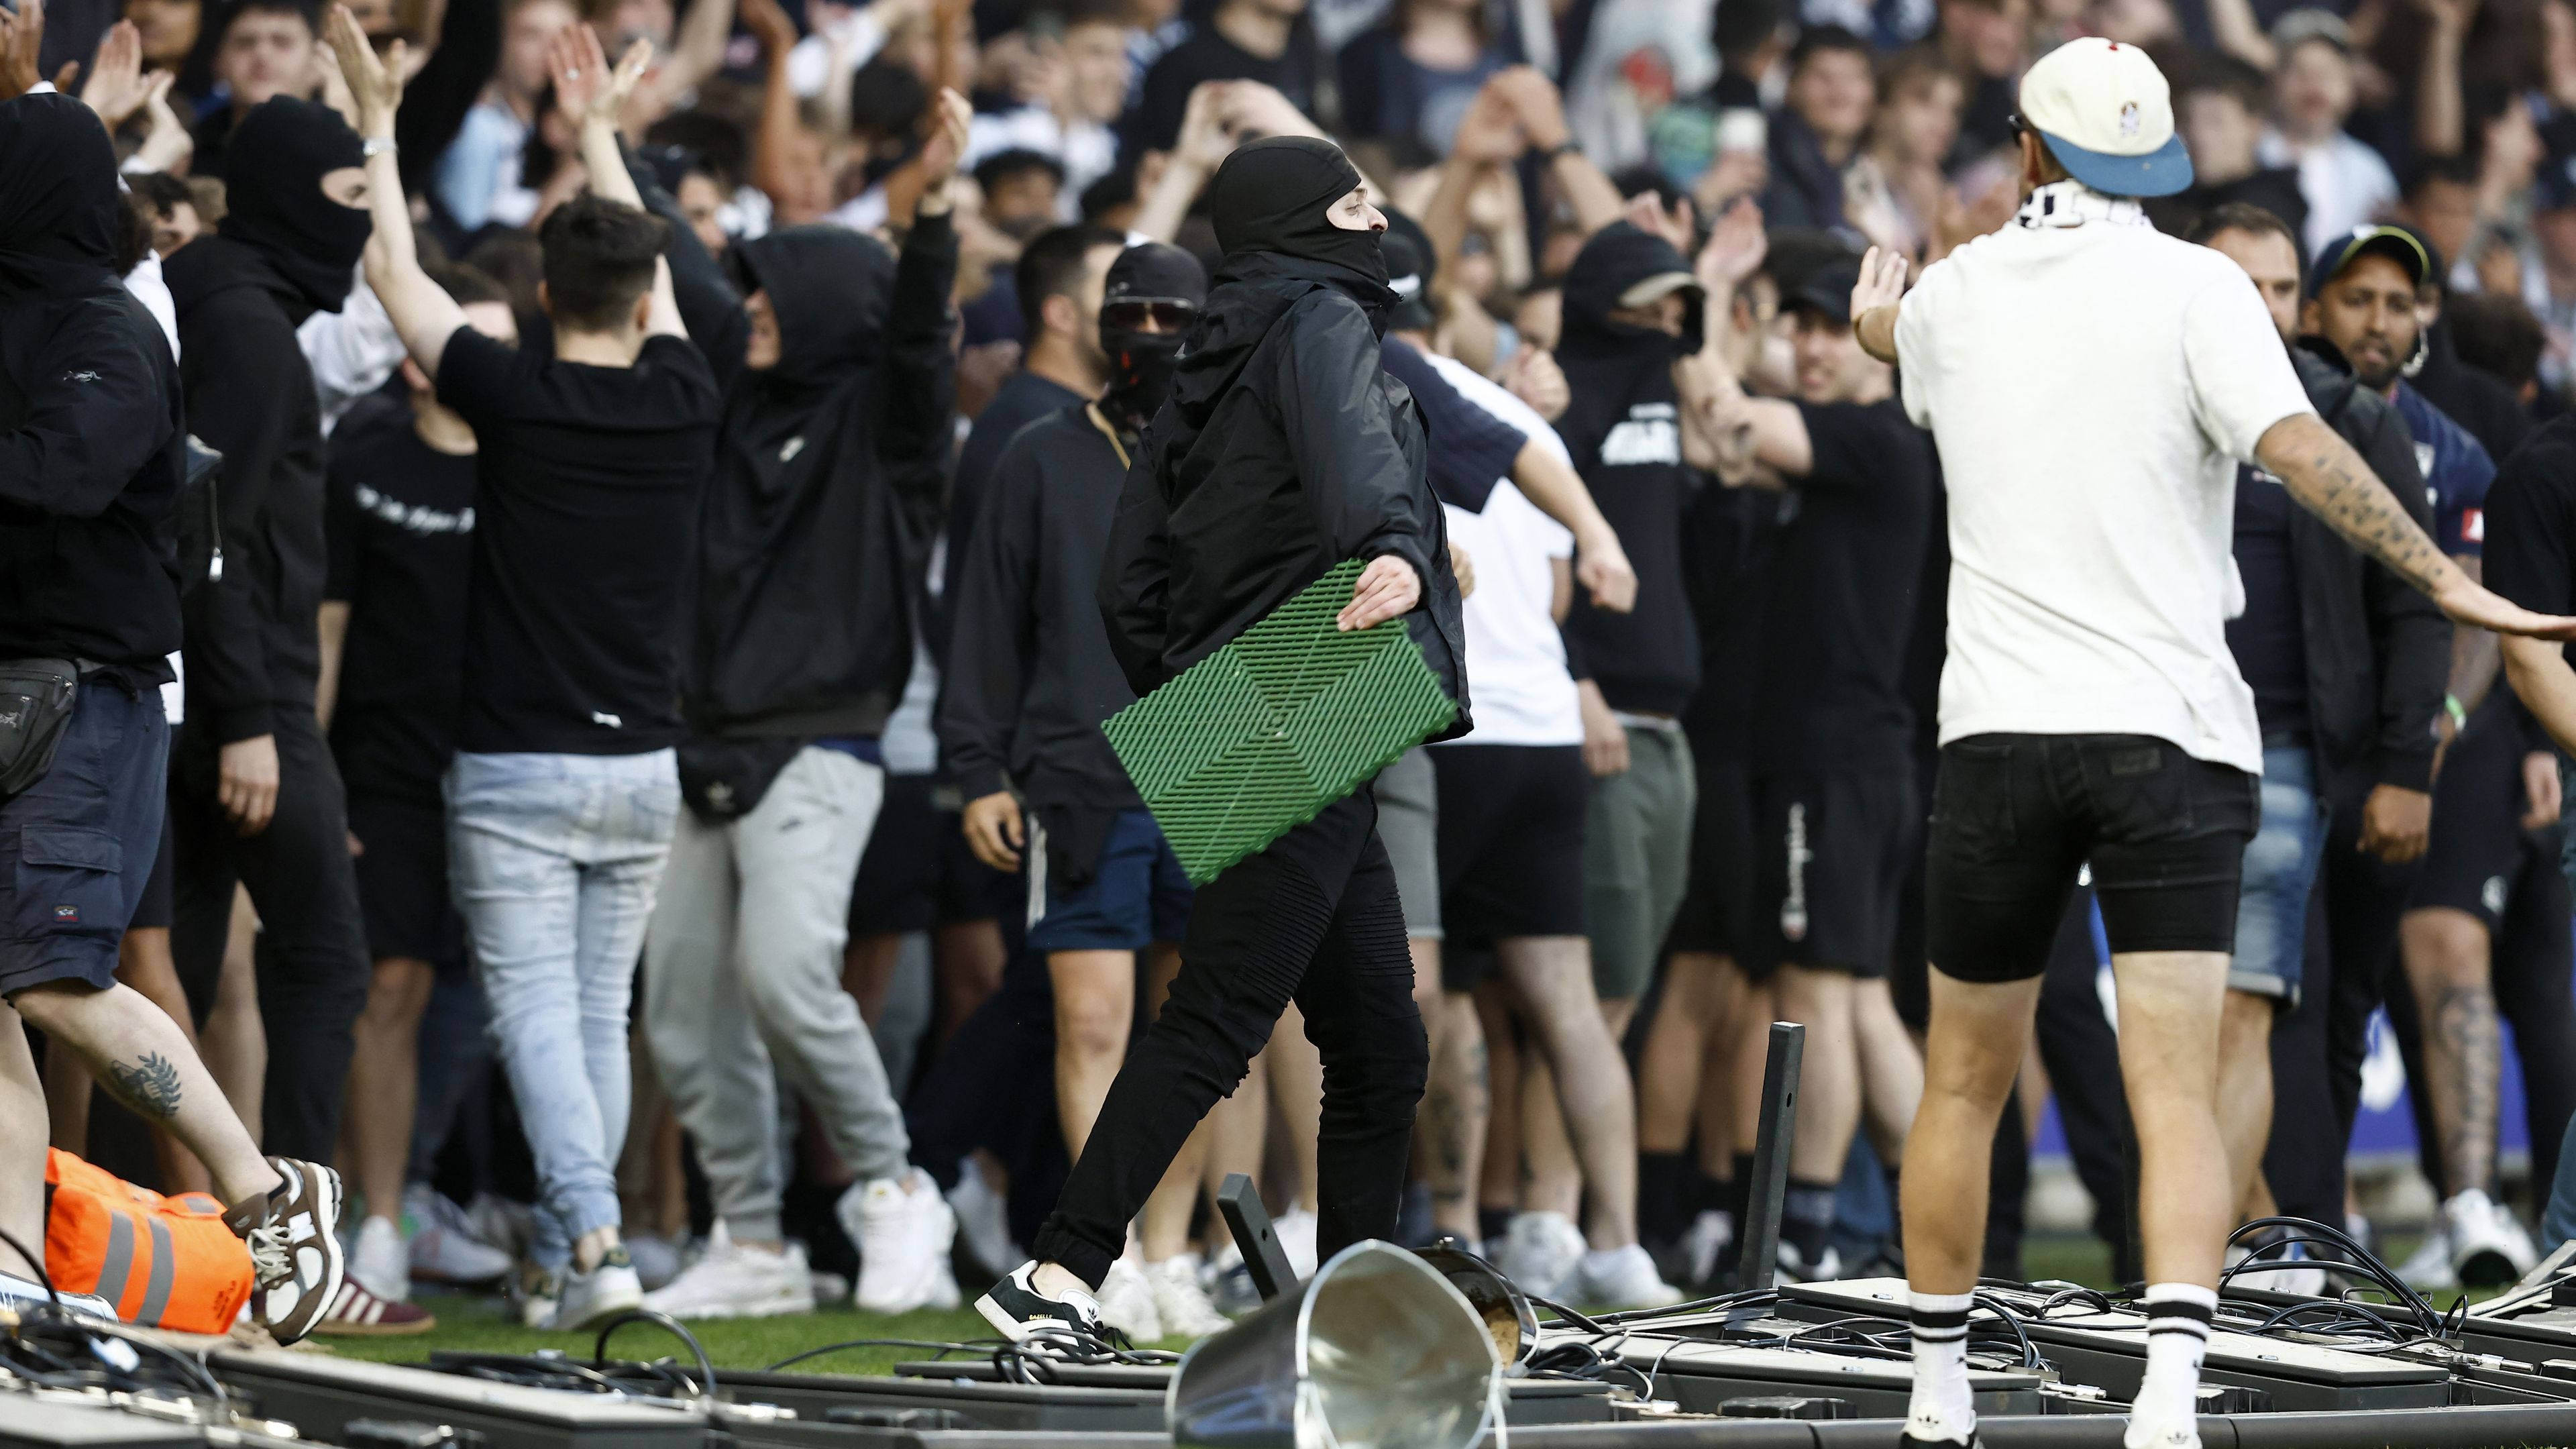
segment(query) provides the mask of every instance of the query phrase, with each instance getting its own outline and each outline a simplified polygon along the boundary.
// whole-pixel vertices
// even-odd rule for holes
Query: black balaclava
[[[1205,270],[1192,254],[1161,242],[1145,242],[1122,251],[1107,271],[1099,342],[1110,363],[1111,381],[1101,401],[1102,412],[1121,432],[1140,432],[1167,396],[1187,327],[1163,333],[1147,333],[1110,326],[1109,309],[1123,302],[1177,302],[1187,304],[1193,314],[1204,306],[1208,284]]]
[[[874,366],[878,360],[893,287],[894,259],[876,239],[835,224],[812,224],[778,229],[738,247],[741,263],[753,287],[766,291],[780,330],[780,360],[760,378],[764,390],[783,400],[820,392]]]
[[[321,103],[280,96],[252,109],[235,127],[229,145],[226,173],[228,209],[218,233],[256,248],[317,310],[339,311],[373,228],[369,210],[343,206],[324,194],[319,183],[328,172],[364,164],[360,139],[336,111]]]
[[[1267,252],[1326,265],[1348,275],[1358,300],[1390,306],[1389,279],[1377,232],[1336,228],[1325,215],[1335,201],[1363,183],[1361,175],[1334,143],[1315,137],[1274,137],[1248,143],[1232,152],[1220,167],[1211,189],[1210,211],[1219,245],[1229,260],[1245,252]]]
[[[50,93],[20,96],[0,104],[0,299],[45,295],[72,295],[114,280],[115,243],[121,205],[113,147],[93,112],[72,96]]]

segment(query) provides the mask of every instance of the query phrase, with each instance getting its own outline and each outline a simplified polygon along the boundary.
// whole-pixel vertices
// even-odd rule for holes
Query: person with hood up
[[[673,1109],[696,1139],[726,1236],[646,1305],[687,1318],[811,1311],[807,1259],[779,1226],[785,1171],[769,1135],[738,1128],[775,1117],[773,1056],[857,1177],[838,1202],[839,1221],[860,1249],[857,1306],[885,1314],[958,1304],[949,1258],[956,1217],[928,1175],[914,1165],[900,1103],[855,1001],[840,984],[852,886],[884,801],[886,772],[879,739],[913,668],[916,601],[942,498],[955,402],[949,298],[958,249],[943,186],[964,143],[963,102],[944,106],[927,189],[898,258],[870,237],[830,224],[793,227],[739,245],[752,293],[738,301],[685,225],[671,226],[675,295],[724,392],[715,466],[699,517],[696,616],[684,675],[683,810],[647,940],[645,1022]]]
[[[248,891],[262,924],[258,1002],[268,1035],[264,1141],[289,1155],[326,1159],[335,1151],[353,1036],[372,976],[347,838],[345,790],[314,711],[320,650],[316,624],[327,572],[324,523],[325,450],[316,385],[295,333],[308,316],[341,308],[370,234],[360,137],[328,105],[282,96],[250,110],[232,133],[227,213],[217,232],[180,249],[164,266],[178,313],[187,420],[199,439],[225,457],[220,497],[225,571],[191,596],[186,618],[185,715],[170,775],[177,886],[172,952],[195,1000],[208,1000],[227,938],[237,879]]]
[[[963,791],[966,841],[986,865],[1025,877],[1029,903],[1028,949],[1045,956],[1054,1002],[1056,1099],[1067,1147],[1078,1158],[1126,1049],[1137,981],[1136,953],[1150,948],[1155,995],[1170,985],[1193,896],[1184,870],[1100,729],[1136,697],[1112,652],[1093,597],[1130,460],[1170,386],[1184,332],[1206,301],[1205,270],[1184,250],[1151,241],[1122,251],[1108,266],[1098,336],[1111,381],[1100,402],[1075,402],[1024,426],[995,465],[989,497],[950,590],[956,621],[939,719],[943,756]],[[1187,1244],[1208,1125],[1188,1142],[1143,1210],[1143,1269],[1121,1258],[1101,1298],[1109,1323],[1138,1341],[1209,1333],[1225,1326],[1202,1289]]]
[[[98,1083],[148,1122],[164,1125],[206,1165],[251,1253],[254,1316],[285,1342],[308,1334],[341,1292],[340,1179],[318,1162],[264,1157],[176,1022],[148,998],[116,980],[119,944],[150,876],[160,840],[168,724],[159,693],[183,630],[170,518],[186,463],[180,377],[158,323],[118,282],[113,248],[123,214],[112,145],[93,114],[73,98],[47,93],[0,102],[0,1003],[0,1226],[15,1244],[44,1244],[47,1224],[47,1110],[20,1020],[81,1057]],[[41,1262],[23,1262],[14,1246],[0,1256],[0,1298],[23,1306],[45,1298]],[[113,1305],[87,1298],[74,1306],[116,1317]]]
[[[1238,148],[1216,174],[1210,204],[1225,265],[1181,350],[1169,397],[1146,429],[1117,510],[1097,593],[1113,655],[1140,696],[1204,659],[1346,558],[1369,559],[1337,624],[1351,630],[1401,617],[1458,709],[1450,735],[1471,729],[1460,599],[1438,503],[1426,483],[1426,433],[1408,394],[1382,372],[1378,345],[1395,298],[1378,242],[1385,225],[1352,164],[1328,140],[1279,136]],[[1326,1072],[1318,1155],[1318,1259],[1394,1230],[1427,1055],[1393,869],[1376,833],[1374,796],[1362,787],[1197,890],[1178,976],[1159,1017],[1116,1077],[1055,1209],[1024,1263],[977,1301],[978,1311],[1008,1337],[1102,1328],[1095,1290],[1125,1246],[1127,1226],[1213,1103],[1238,1085],[1290,999],[1300,1006]]]

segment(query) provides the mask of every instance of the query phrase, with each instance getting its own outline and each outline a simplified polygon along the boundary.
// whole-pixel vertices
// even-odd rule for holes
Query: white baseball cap
[[[2153,197],[2184,191],[2194,182],[2190,158],[2175,130],[2168,82],[2143,49],[2089,36],[2066,43],[2035,62],[2024,75],[2019,88],[2019,119],[2041,136],[2049,151],[2074,179],[2099,192],[2125,197]]]

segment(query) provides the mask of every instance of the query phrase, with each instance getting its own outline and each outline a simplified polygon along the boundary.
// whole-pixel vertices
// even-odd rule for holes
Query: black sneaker
[[[1105,1337],[1101,1307],[1090,1293],[1081,1289],[1068,1290],[1062,1298],[1049,1297],[1034,1288],[1032,1280],[1039,1263],[1031,1260],[1002,1278],[974,1302],[976,1311],[1006,1337],[1015,1342],[1077,1334],[1095,1338]]]

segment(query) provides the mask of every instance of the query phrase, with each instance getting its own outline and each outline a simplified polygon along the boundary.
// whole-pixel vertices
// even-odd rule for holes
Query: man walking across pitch
[[[2027,1047],[2045,956],[2079,868],[2089,861],[2114,959],[2122,1065],[2139,1142],[2149,1359],[2125,1435],[2129,1449],[2197,1449],[2195,1394],[2229,1222],[2229,1176],[2215,1117],[2216,1051],[2245,845],[2255,831],[2261,747],[2252,700],[2225,643],[2234,463],[2252,461],[2282,479],[2291,496],[2461,620],[2512,633],[2576,637],[2576,623],[2511,607],[2448,561],[2343,440],[2316,417],[2252,286],[2227,257],[2153,232],[2136,201],[2190,185],[2164,78],[2137,48],[2085,38],[2034,64],[2020,86],[2023,206],[2014,223],[1937,263],[1902,301],[1903,259],[1867,257],[1851,310],[1864,348],[1899,367],[1907,413],[1934,432],[1948,482],[1954,567],[1927,889],[1931,1003],[1924,1096],[1907,1149],[1903,1207],[1916,1361],[1907,1444],[1970,1444],[1976,1437],[1964,1342],[1984,1225],[1991,1137]]]

